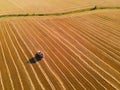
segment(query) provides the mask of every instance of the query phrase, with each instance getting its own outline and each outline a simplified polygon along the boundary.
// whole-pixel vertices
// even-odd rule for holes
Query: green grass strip
[[[78,13],[83,12],[96,10],[109,9],[120,9],[120,7],[99,7],[95,6],[91,8],[77,10],[65,12],[59,13],[54,13],[42,14],[36,13],[38,14],[34,13],[36,14],[28,14],[30,13],[24,14],[12,14],[4,15],[0,15],[0,18],[9,17],[18,17],[25,16],[23,17],[28,16],[58,16],[70,14]]]

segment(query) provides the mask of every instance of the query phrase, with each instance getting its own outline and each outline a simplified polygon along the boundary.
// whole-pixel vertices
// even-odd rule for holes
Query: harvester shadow
[[[31,58],[26,62],[32,64],[37,62],[41,60],[42,58],[43,57],[38,57],[36,56]]]

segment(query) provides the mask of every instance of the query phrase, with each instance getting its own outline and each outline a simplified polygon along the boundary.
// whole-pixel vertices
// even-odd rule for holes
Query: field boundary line
[[[0,18],[4,18],[13,17],[21,17],[25,16],[23,17],[30,16],[60,16],[65,15],[78,13],[90,11],[99,10],[112,9],[120,9],[120,7],[104,7],[94,6],[90,8],[80,9],[66,12],[54,13],[25,13],[21,14],[23,13],[17,14],[6,14],[0,15]]]

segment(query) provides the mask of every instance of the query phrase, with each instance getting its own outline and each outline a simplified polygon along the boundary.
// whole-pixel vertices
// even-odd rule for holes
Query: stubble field
[[[120,88],[120,40],[120,19],[119,14],[120,16],[119,10],[114,11],[114,10],[110,12],[106,11],[97,12],[93,12],[80,16],[81,15],[64,16],[59,18],[55,17],[44,17],[46,18],[38,17],[26,17],[1,19],[0,24],[0,83],[0,90],[4,89],[7,90],[23,90],[21,89],[28,90],[48,90],[53,89],[51,90],[57,89],[57,90],[61,89],[74,90],[72,89],[81,90],[86,89],[95,90],[93,89],[102,90],[109,89],[114,90]],[[28,60],[33,57],[37,50],[41,50],[44,54],[44,58],[40,61],[33,64],[26,63]],[[109,13],[114,13],[114,15]]]
[[[110,9],[89,11],[78,13],[70,13],[66,15],[58,16],[52,15],[54,16],[25,16],[27,17],[21,16],[9,17],[9,15],[14,14],[29,14],[40,13],[38,14],[45,13],[59,13],[89,8],[96,6],[99,7],[119,7],[120,1],[118,0],[87,0],[83,1],[67,0],[35,0],[37,1],[31,0],[27,0],[21,1],[15,0],[9,1],[11,0],[0,0],[0,15],[8,15],[8,17],[0,17],[0,90],[119,90],[120,88],[120,9],[114,8],[114,10]],[[35,63],[34,64],[35,55],[38,50],[41,50],[43,53],[43,58]],[[34,63],[27,63],[32,60]]]

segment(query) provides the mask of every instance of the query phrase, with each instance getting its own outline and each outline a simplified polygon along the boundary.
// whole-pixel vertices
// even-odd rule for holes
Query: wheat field
[[[73,89],[77,90],[81,90],[85,89],[94,90],[94,89],[101,90],[109,89],[113,90],[117,89],[119,90],[120,86],[120,27],[120,19],[119,15],[120,15],[119,11],[110,10],[112,12],[104,11],[83,15],[82,16],[76,15],[70,17],[64,17],[60,18],[54,17],[55,18],[28,17],[12,18],[2,19],[0,23],[0,50],[1,54],[0,65],[0,90],[4,89],[7,90],[23,90],[21,89],[28,90],[55,90],[53,89],[60,90],[73,90]],[[33,57],[37,50],[41,50],[44,54],[44,58],[40,61],[34,64],[28,64],[27,61],[32,57]],[[114,15],[109,13],[114,13]]]
[[[106,7],[113,6],[120,6],[120,0],[101,0],[103,1],[99,0],[83,0],[85,1],[81,0],[1,0],[0,3],[0,15],[5,14],[14,14],[18,13],[16,14],[23,13],[54,13],[61,12],[70,11],[78,9],[90,8],[94,6],[108,6]]]
[[[120,9],[106,9],[104,10],[97,10],[78,13],[73,13],[61,16],[29,16],[23,17],[25,16],[6,17],[0,18],[0,90],[120,90]],[[95,5],[99,6],[112,7],[116,6],[116,7],[120,5],[120,0],[102,0],[104,1],[96,0],[85,0],[84,2],[80,0],[52,0],[35,0],[37,1],[29,0],[20,1],[16,0],[0,0],[0,15],[18,14],[29,13],[55,13],[60,12],[58,13],[69,11],[91,7],[95,6]],[[43,55],[42,59],[34,63],[35,55],[38,50],[42,51]],[[31,61],[31,63],[27,63]]]

